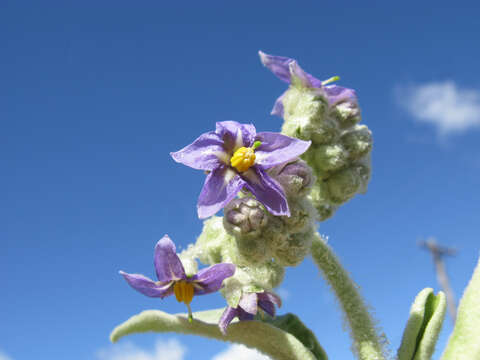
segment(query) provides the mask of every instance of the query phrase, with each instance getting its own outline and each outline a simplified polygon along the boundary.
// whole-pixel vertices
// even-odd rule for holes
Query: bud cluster
[[[318,220],[322,221],[332,216],[338,207],[352,198],[355,194],[365,192],[370,176],[371,169],[370,162],[370,153],[373,142],[371,133],[367,126],[358,124],[361,119],[360,110],[357,103],[356,98],[349,97],[333,104],[329,102],[328,93],[316,88],[304,87],[293,82],[282,98],[284,123],[281,132],[289,136],[294,136],[304,140],[312,140],[312,145],[302,157],[311,166],[317,179],[310,194],[310,199],[318,211]]]

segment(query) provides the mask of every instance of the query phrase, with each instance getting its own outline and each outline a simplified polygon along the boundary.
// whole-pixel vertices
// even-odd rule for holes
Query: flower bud
[[[315,148],[314,157],[314,163],[316,170],[321,173],[326,172],[336,171],[346,166],[347,165],[348,153],[341,144],[333,144],[331,145],[322,145]]]
[[[223,222],[225,229],[231,234],[238,238],[253,239],[259,236],[262,229],[267,225],[268,217],[261,203],[250,197],[245,197],[243,198],[238,198],[231,201],[225,208]]]
[[[294,233],[303,232],[310,227],[313,223],[317,216],[316,209],[312,206],[311,202],[305,199],[301,199],[298,201],[291,201],[289,204],[291,215],[290,217],[283,216],[278,218],[284,223],[286,231],[289,233]]]
[[[371,151],[373,143],[372,135],[370,131],[367,126],[363,125],[356,125],[353,129],[349,131],[342,135],[340,140],[345,148],[348,152],[351,159],[357,159],[367,154]]]
[[[364,181],[365,173],[364,175],[365,169],[362,165],[358,165],[343,170],[336,173],[327,180],[326,184],[327,184],[330,200],[335,204],[339,205],[351,199],[356,193],[360,191]]]
[[[268,170],[269,175],[279,182],[288,197],[295,198],[306,195],[315,182],[315,178],[311,169],[307,164],[307,163],[301,160],[297,160],[286,164],[280,164]]]
[[[361,120],[361,115],[359,106],[356,100],[349,100],[341,102],[333,106],[330,110],[330,116],[336,119],[342,129],[350,127],[360,122]]]
[[[312,230],[305,233],[292,234],[288,236],[287,240],[282,247],[276,249],[273,255],[275,259],[280,264],[286,266],[295,266],[301,263],[305,257],[309,252],[312,240]]]

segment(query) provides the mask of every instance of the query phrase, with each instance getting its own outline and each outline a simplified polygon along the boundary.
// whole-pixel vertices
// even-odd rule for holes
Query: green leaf
[[[480,260],[467,287],[459,304],[455,326],[444,353],[441,360],[472,359],[480,359]]]
[[[258,350],[274,359],[281,360],[317,360],[313,354],[293,335],[274,326],[260,321],[252,321],[232,322],[229,327],[225,336],[221,333],[217,325],[219,319],[224,309],[211,310],[213,311],[198,312],[193,314],[194,320],[190,323],[185,314],[172,315],[158,310],[148,310],[132,317],[115,328],[110,335],[110,340],[115,343],[122,337],[131,334],[149,332],[177,332],[177,333],[198,335],[219,340],[239,343]]]
[[[314,354],[317,360],[328,360],[328,356],[322,347],[319,343],[316,337],[312,331],[304,325],[302,321],[294,314],[289,313],[284,315],[272,318],[262,320],[293,335],[307,348]]]
[[[433,289],[427,288],[421,291],[415,299],[410,310],[410,315],[403,335],[402,342],[397,354],[399,360],[428,360],[432,357],[439,334],[444,320],[446,308],[446,299],[443,292],[439,292],[437,296],[434,295]]]

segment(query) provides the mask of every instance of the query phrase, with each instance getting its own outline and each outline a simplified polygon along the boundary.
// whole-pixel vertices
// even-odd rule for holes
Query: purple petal
[[[242,178],[245,180],[247,189],[253,193],[259,202],[261,202],[271,214],[279,216],[290,216],[288,205],[284,191],[280,185],[260,168],[256,166],[254,166],[241,174]]]
[[[163,298],[172,294],[173,292],[173,282],[160,283],[156,283],[150,279],[140,274],[130,274],[120,271],[119,273],[122,275],[131,287],[143,294],[150,297],[158,297]]]
[[[305,152],[309,147],[311,143],[310,141],[305,141],[283,135],[278,133],[268,132],[262,132],[257,134],[256,140],[262,142],[255,152],[256,158],[254,163],[261,167],[267,169],[276,165],[284,163],[296,158]]]
[[[284,97],[286,92],[285,92],[279,97],[278,97],[271,112],[271,115],[275,115],[281,117],[283,117],[284,113],[284,109],[283,100]]]
[[[298,64],[295,60],[287,57],[269,55],[259,51],[260,58],[263,65],[265,66],[275,75],[284,82],[291,83],[291,77],[292,73],[301,79],[304,84],[311,87],[320,88],[322,87],[322,82],[318,79],[310,74],[305,72]],[[291,64],[295,62],[293,69]]]
[[[226,263],[219,263],[221,264],[216,264],[200,271],[189,280],[196,282],[201,288],[195,287],[195,294],[199,295],[211,293],[217,291],[221,288],[223,280],[230,277],[234,274],[236,268],[234,264]]]
[[[226,205],[234,198],[244,185],[245,181],[233,170],[226,166],[222,166],[221,168],[214,169],[207,177],[199,197],[197,207],[199,219],[203,219],[213,215],[216,213]]]
[[[165,282],[176,280],[186,279],[185,271],[180,259],[179,258],[176,253],[176,249],[175,245],[171,239],[166,234],[163,238],[158,241],[155,247],[154,256],[154,264],[156,271],[157,276],[160,281]]]
[[[242,309],[243,308],[238,307],[238,312],[237,316],[241,322],[242,321],[254,320],[255,316],[255,315],[248,313]]]
[[[259,54],[262,64],[266,67],[275,75],[281,80],[285,82],[290,83],[291,77],[289,68],[289,64],[294,60],[290,58],[279,56],[269,55],[259,50]]]
[[[223,335],[226,335],[226,330],[228,326],[234,318],[238,315],[238,311],[237,308],[233,308],[229,306],[228,306],[223,313],[219,321],[218,325]]]
[[[257,304],[258,302],[257,293],[246,293],[241,298],[238,306],[240,307],[246,312],[252,315],[256,315],[257,311]]]
[[[242,146],[249,147],[253,145],[254,139],[256,132],[254,125],[250,124],[241,124],[235,121],[225,121],[221,122],[216,122],[216,132],[220,137],[224,144],[224,148],[228,151],[233,151],[237,149]]]
[[[276,312],[275,305],[278,307],[281,307],[281,300],[277,295],[270,292],[265,292],[263,293],[258,293],[258,306],[261,308],[271,316],[274,317]]]
[[[229,158],[225,152],[223,146],[223,141],[219,135],[212,131],[213,132],[204,133],[191,144],[176,152],[169,153],[176,162],[181,163],[198,170],[212,170],[222,165],[223,161]]]
[[[324,87],[326,93],[329,101],[329,105],[334,105],[341,102],[347,101],[357,103],[357,98],[355,90],[335,85],[329,85]]]

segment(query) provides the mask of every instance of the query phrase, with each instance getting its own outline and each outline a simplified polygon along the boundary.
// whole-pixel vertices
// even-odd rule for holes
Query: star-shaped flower
[[[251,124],[243,124],[233,121],[216,122],[216,130],[203,134],[191,144],[180,150],[171,154],[174,160],[193,168],[206,171],[208,175],[198,200],[198,218],[206,218],[213,215],[225,206],[244,188],[249,191],[274,215],[290,215],[285,193],[281,186],[267,174],[266,170],[276,165],[291,161],[305,152],[310,145],[310,141],[303,141],[277,133],[269,132],[263,132],[257,133],[255,127]]]
[[[220,319],[218,325],[221,331],[225,336],[227,327],[236,316],[240,321],[247,320],[253,320],[258,311],[258,307],[274,318],[276,312],[275,305],[281,308],[281,299],[272,292],[264,291],[265,292],[253,293],[247,293],[243,295],[237,307],[235,308],[228,306],[225,310]]]
[[[303,70],[298,64],[296,60],[287,57],[270,55],[264,53],[260,50],[259,53],[262,64],[281,80],[289,84],[295,81],[300,82],[302,86],[311,88],[318,89],[320,95],[324,95],[327,99],[330,107],[345,102],[351,103],[352,106],[358,106],[357,96],[354,90],[336,85],[330,83],[339,79],[338,77],[333,77],[324,81],[320,80]],[[277,99],[273,108],[271,114],[283,117],[283,99],[284,93]]]
[[[200,271],[196,274],[192,276],[187,276],[181,261],[176,253],[176,247],[172,240],[166,235],[155,245],[154,256],[154,265],[158,281],[154,281],[140,274],[130,274],[120,271],[121,274],[132,288],[147,296],[164,298],[173,294],[175,294],[177,301],[183,302],[187,305],[189,312],[189,319],[191,319],[191,312],[190,303],[195,295],[202,295],[211,293],[219,290],[222,286],[223,280],[233,275],[235,271],[235,265],[228,263],[222,263],[211,266]]]

